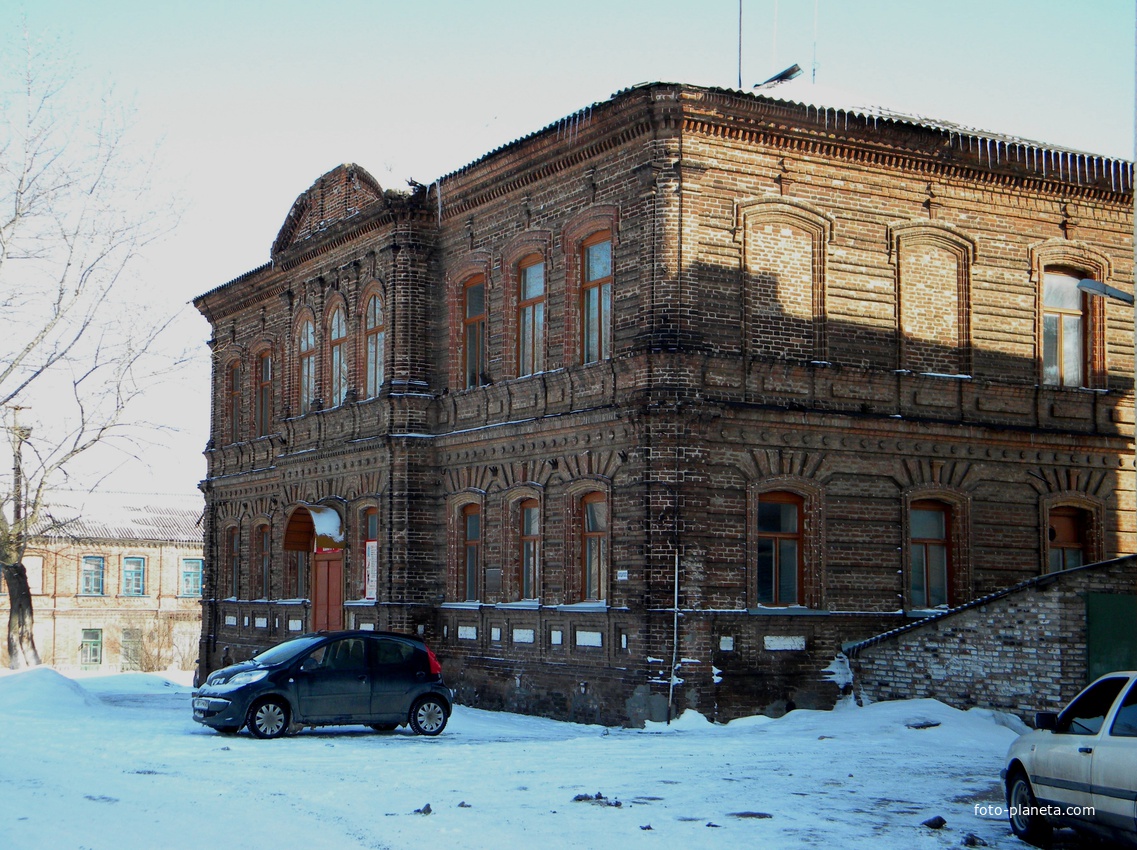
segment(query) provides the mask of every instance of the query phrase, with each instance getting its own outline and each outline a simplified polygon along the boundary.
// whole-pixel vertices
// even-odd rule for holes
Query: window
[[[366,377],[366,398],[372,398],[378,396],[384,377],[385,327],[380,299],[375,295],[368,300],[365,319]]]
[[[1074,507],[1065,506],[1052,509],[1049,514],[1048,530],[1049,552],[1048,572],[1054,572],[1081,566],[1085,563],[1087,531],[1089,517],[1087,512]]]
[[[254,532],[254,543],[255,547],[253,573],[254,585],[252,589],[252,598],[260,599],[267,598],[270,584],[271,545],[270,530],[268,524],[258,525]]]
[[[257,391],[255,415],[256,432],[257,436],[264,436],[270,433],[272,426],[273,404],[273,366],[271,352],[263,352],[257,359]]]
[[[142,671],[143,633],[141,629],[129,629],[123,628],[120,662],[120,671]]]
[[[609,358],[611,354],[612,313],[612,249],[611,236],[607,231],[591,236],[582,246],[583,281],[582,286],[582,346],[583,362],[587,364]]]
[[[545,263],[538,255],[524,259],[519,266],[519,311],[518,316],[519,328],[518,343],[519,349],[518,376],[524,376],[545,370]]]
[[[100,596],[104,594],[105,559],[100,556],[83,556],[82,563],[80,589],[80,595],[89,595]]]
[[[367,599],[375,599],[377,595],[378,575],[378,533],[379,517],[378,510],[374,507],[363,510],[361,526],[363,533],[363,570],[361,596]]]
[[[1097,682],[1084,691],[1060,714],[1054,731],[1061,734],[1082,735],[1095,735],[1101,730],[1105,717],[1119,693],[1127,682],[1126,678],[1109,678]]]
[[[478,592],[477,573],[480,562],[481,537],[480,506],[476,505],[467,505],[462,509],[463,529],[463,581],[461,599],[471,601],[478,599]]]
[[[101,629],[82,629],[81,634],[81,641],[79,651],[79,661],[81,669],[88,670],[97,668],[102,664],[103,646]]]
[[[791,605],[804,604],[802,525],[803,499],[795,494],[786,492],[772,492],[759,495],[757,514],[757,561],[756,568],[757,586],[756,601],[763,605]]]
[[[203,559],[182,559],[181,584],[181,595],[188,597],[200,597],[202,593],[202,583]]]
[[[1044,274],[1043,295],[1043,383],[1048,385],[1078,387],[1085,386],[1086,338],[1085,296],[1077,287],[1078,277],[1068,273],[1048,271]]]
[[[1110,728],[1110,735],[1121,737],[1137,737],[1137,682],[1129,690],[1117,712]]]
[[[124,557],[122,563],[122,596],[142,596],[146,594],[145,575],[145,557]]]
[[[468,388],[478,386],[484,383],[486,354],[485,347],[486,315],[485,290],[484,277],[479,275],[472,278],[465,284],[463,292],[463,364],[464,386]]]
[[[241,394],[241,388],[242,372],[240,362],[235,360],[229,367],[228,384],[228,393],[229,397],[227,431],[226,435],[228,443],[235,443],[241,440],[240,423],[240,414],[242,405]]]
[[[912,503],[910,514],[910,605],[915,608],[931,608],[951,604],[949,572],[951,565],[949,535],[951,524],[951,512],[947,505],[932,501],[918,501]]]
[[[345,316],[342,308],[336,308],[332,315],[329,328],[329,376],[330,402],[331,406],[338,406],[343,404],[346,399],[349,378],[346,354],[347,329]]]
[[[233,597],[239,596],[239,573],[240,545],[239,528],[231,527],[226,533],[225,570],[222,583],[221,592]]]
[[[311,412],[315,399],[315,341],[314,326],[311,320],[305,320],[301,326],[298,337],[298,386],[300,414]]]
[[[520,550],[519,554],[520,580],[518,589],[521,599],[537,599],[537,580],[540,568],[541,547],[539,503],[534,499],[528,499],[520,503]]]
[[[285,584],[286,592],[294,598],[299,599],[306,597],[310,553],[303,551],[285,551]]]
[[[582,539],[581,566],[583,599],[587,601],[599,601],[604,599],[607,580],[608,554],[608,508],[605,493],[594,492],[584,496],[581,502],[581,521]]]

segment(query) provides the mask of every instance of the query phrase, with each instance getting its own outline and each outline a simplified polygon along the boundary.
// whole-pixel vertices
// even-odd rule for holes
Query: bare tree
[[[167,217],[155,209],[148,190],[149,166],[128,151],[126,115],[107,98],[93,104],[78,88],[77,77],[64,70],[26,36],[16,71],[0,70],[0,80],[15,80],[18,84],[0,93],[0,366],[0,398],[14,461],[11,480],[0,480],[0,561],[11,604],[8,635],[9,665],[14,668],[40,663],[32,632],[33,611],[22,559],[30,535],[50,530],[53,523],[47,504],[51,486],[67,481],[93,486],[93,480],[73,481],[78,460],[109,446],[128,448],[139,423],[129,417],[133,401],[181,360],[162,353],[156,341],[169,322],[147,306],[133,271],[141,249],[166,229]]]

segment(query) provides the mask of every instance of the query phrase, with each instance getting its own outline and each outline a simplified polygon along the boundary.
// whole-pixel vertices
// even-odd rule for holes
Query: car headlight
[[[228,686],[235,687],[254,683],[263,679],[268,675],[268,670],[254,670],[241,672],[232,677],[227,684]]]

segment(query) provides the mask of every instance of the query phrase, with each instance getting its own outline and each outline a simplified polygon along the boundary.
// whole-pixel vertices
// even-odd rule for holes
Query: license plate
[[[204,698],[197,698],[193,700],[193,709],[205,711],[209,706],[209,700]]]

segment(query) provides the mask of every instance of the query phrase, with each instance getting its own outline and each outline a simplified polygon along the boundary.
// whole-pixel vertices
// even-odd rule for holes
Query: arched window
[[[241,385],[242,379],[241,361],[233,361],[230,365],[228,371],[228,415],[226,431],[227,443],[237,443],[241,438],[240,421],[241,417],[242,399]]]
[[[267,598],[269,594],[270,582],[271,548],[270,528],[266,523],[256,526],[253,533],[254,553],[252,571],[252,580],[251,597],[255,599]]]
[[[540,568],[541,553],[540,508],[537,499],[528,499],[520,502],[519,571],[518,593],[520,599],[534,599],[538,597],[537,585]]]
[[[1087,351],[1088,327],[1086,295],[1077,288],[1079,276],[1071,271],[1047,268],[1043,278],[1043,319],[1042,323],[1043,383],[1047,385],[1077,387],[1087,386]]]
[[[586,494],[581,500],[581,514],[580,518],[581,544],[580,564],[582,597],[583,601],[600,601],[606,599],[606,592],[608,568],[608,549],[609,515],[606,495],[600,491]]]
[[[930,500],[912,502],[910,513],[910,565],[909,598],[910,605],[915,608],[929,608],[954,604],[953,593],[951,538],[952,512],[950,506],[944,503]]]
[[[347,326],[344,312],[342,308],[337,307],[333,313],[329,325],[329,377],[330,405],[334,407],[343,404],[346,399],[349,380],[347,357]]]
[[[219,593],[234,597],[239,597],[240,565],[240,536],[238,527],[234,526],[227,529],[225,541],[225,551],[223,557],[224,569]]]
[[[755,574],[757,579],[756,600],[761,605],[792,605],[805,604],[804,586],[803,527],[803,498],[793,493],[787,492],[771,492],[759,494],[757,510],[757,561]]]
[[[378,296],[373,296],[368,300],[365,315],[365,339],[366,361],[365,391],[367,399],[378,396],[384,378],[385,326],[382,305]]]
[[[523,376],[545,370],[545,263],[541,255],[531,255],[520,262],[518,270],[518,375]]]
[[[378,510],[372,506],[362,511],[360,524],[363,555],[363,571],[360,597],[373,600],[377,598],[378,573],[378,549],[379,515]]]
[[[305,319],[300,327],[297,340],[298,362],[298,401],[301,414],[310,412],[313,408],[316,390],[315,381],[315,344],[314,323],[309,319]]]
[[[1053,572],[1081,566],[1085,563],[1088,547],[1088,530],[1090,523],[1090,512],[1071,506],[1060,506],[1050,510],[1048,520],[1048,538],[1049,552],[1048,571]]]
[[[469,504],[462,509],[463,559],[462,569],[461,598],[466,601],[478,600],[478,571],[481,560],[481,515],[480,506],[476,504]]]
[[[265,351],[257,357],[257,391],[255,415],[257,436],[264,436],[270,433],[272,428],[273,408],[273,367],[271,351]]]
[[[477,275],[468,280],[463,287],[463,364],[464,386],[468,388],[482,385],[485,381],[486,369],[486,313],[485,280],[483,276]]]
[[[581,340],[582,362],[586,364],[606,359],[611,356],[612,318],[612,241],[610,232],[602,231],[589,237],[582,243],[581,326]]]

